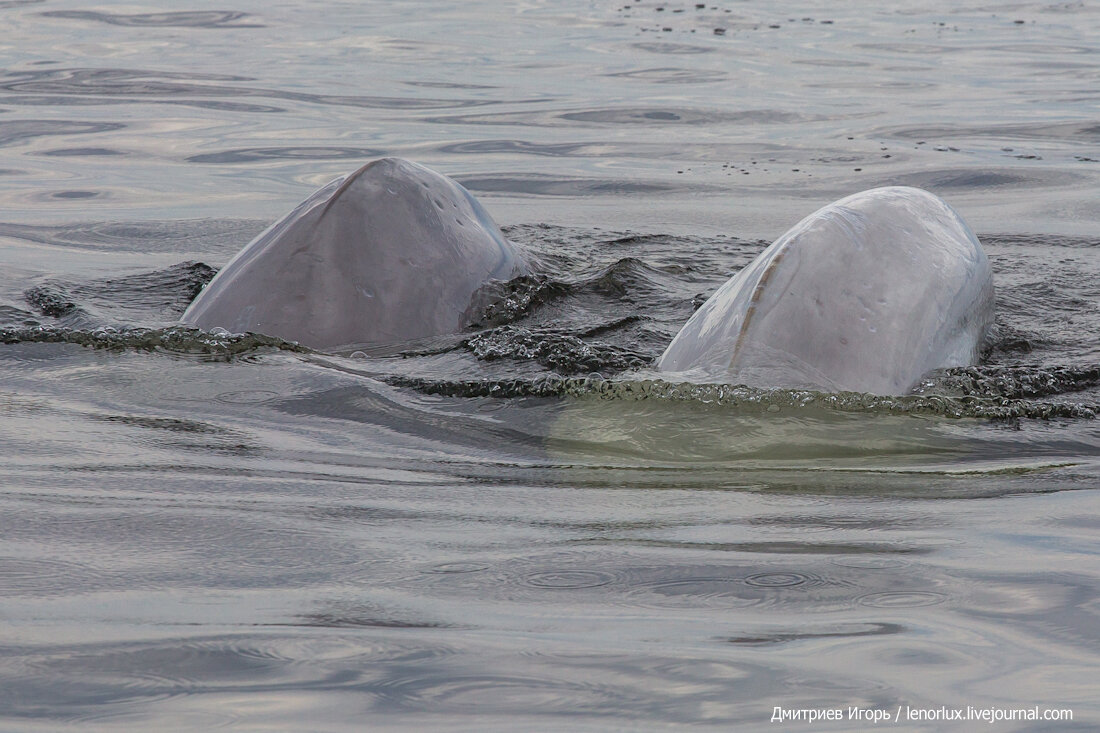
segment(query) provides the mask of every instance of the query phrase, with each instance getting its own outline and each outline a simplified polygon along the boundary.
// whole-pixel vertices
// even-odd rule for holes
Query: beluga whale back
[[[316,349],[412,340],[458,332],[467,326],[480,290],[491,281],[506,281],[529,271],[524,257],[503,235],[483,207],[458,183],[423,166],[398,158],[383,158],[327,184],[254,239],[223,268],[186,310],[180,321],[208,330],[218,327],[234,332],[255,332],[294,341]]]
[[[790,229],[740,272],[718,289],[681,329],[656,364],[666,379],[706,382],[896,395],[908,392],[932,369],[974,364],[993,323],[993,286],[990,265],[978,240],[952,207],[931,193],[911,187],[885,187],[857,193],[818,210]]]

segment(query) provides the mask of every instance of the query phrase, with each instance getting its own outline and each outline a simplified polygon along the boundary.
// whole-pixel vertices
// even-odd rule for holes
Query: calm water
[[[145,6],[18,0],[0,3],[0,705],[3,730],[549,730],[774,729],[773,708],[1070,708],[1073,722],[891,723],[895,730],[1093,730],[1100,725],[1100,421],[1100,8],[1090,3],[911,2],[888,12],[879,3],[611,2],[194,4],[181,11]],[[891,398],[666,384],[645,371],[696,305],[797,219],[846,193],[892,183],[924,186],[949,200],[980,234],[995,269],[998,333],[982,366],[930,376],[914,396]],[[259,230],[329,179],[381,154],[408,157],[461,180],[543,265],[538,275],[508,284],[471,332],[366,355],[312,353],[269,338],[203,334],[171,325],[204,282]],[[801,729],[860,730],[862,722],[794,726]]]

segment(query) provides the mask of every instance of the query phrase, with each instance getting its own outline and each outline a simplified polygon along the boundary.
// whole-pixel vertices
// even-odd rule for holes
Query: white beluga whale
[[[994,314],[991,267],[978,240],[956,212],[936,195],[912,187],[885,187],[857,193],[818,210],[790,229],[718,290],[689,319],[659,359],[657,368],[665,379],[773,387],[899,395],[909,392],[929,372],[937,368],[974,364],[992,327]]]
[[[226,265],[187,308],[180,322],[206,329],[223,328],[232,332],[255,332],[326,350],[345,346],[405,341],[459,332],[468,325],[483,287],[493,281],[506,281],[529,271],[525,258],[503,235],[483,207],[458,183],[427,168],[402,159],[384,157],[327,184],[254,239]]]

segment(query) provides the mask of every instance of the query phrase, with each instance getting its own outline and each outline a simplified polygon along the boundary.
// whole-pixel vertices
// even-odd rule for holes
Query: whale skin
[[[938,196],[912,187],[884,187],[853,194],[815,212],[790,229],[712,295],[685,324],[656,363],[664,378],[695,382],[743,384],[756,387],[804,388],[830,392],[849,391],[889,395],[906,394],[933,369],[975,364],[994,321],[994,291],[990,265],[981,244],[958,214]]]
[[[324,186],[251,241],[213,279],[184,312],[180,322],[205,329],[222,328],[232,332],[255,332],[296,342],[315,349],[331,350],[346,346],[400,342],[459,332],[468,325],[483,288],[492,281],[506,281],[529,271],[526,259],[504,236],[480,203],[460,184],[421,165],[397,158],[382,158]]]

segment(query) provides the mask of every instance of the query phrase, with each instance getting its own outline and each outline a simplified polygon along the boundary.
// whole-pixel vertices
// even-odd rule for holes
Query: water
[[[334,730],[438,728],[470,730],[774,729],[773,708],[1070,708],[1073,722],[1001,722],[993,730],[1089,730],[1097,727],[1100,348],[1098,8],[1086,3],[909,3],[895,12],[867,3],[619,2],[423,3],[192,4],[185,12],[47,1],[0,4],[0,477],[0,719],[5,730]],[[667,384],[645,371],[696,305],[798,218],[854,190],[895,183],[925,186],[954,204],[986,244],[997,284],[997,335],[982,366],[933,375],[913,395],[897,398]],[[318,354],[266,337],[206,334],[172,325],[194,294],[251,236],[332,177],[379,155],[407,156],[461,180],[543,265],[538,275],[503,286],[471,332],[366,354]],[[972,729],[980,724],[902,721],[896,730]],[[854,731],[866,725],[849,720],[801,728]]]

